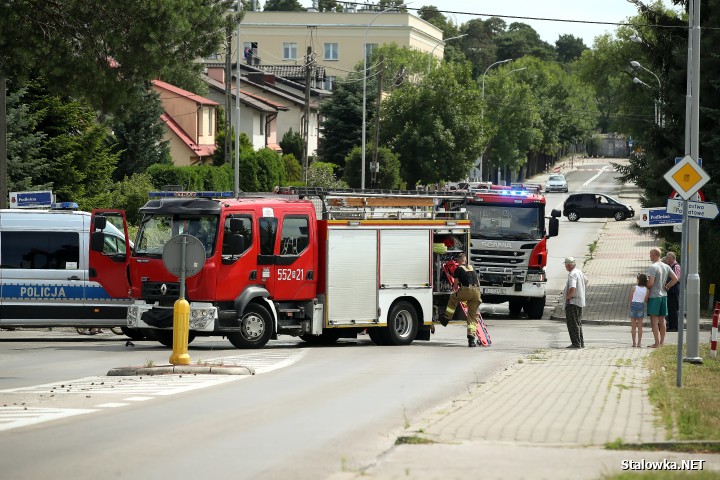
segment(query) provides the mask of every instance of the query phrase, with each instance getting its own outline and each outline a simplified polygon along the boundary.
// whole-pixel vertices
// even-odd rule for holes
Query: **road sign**
[[[680,162],[685,157],[675,157],[674,163],[676,164]],[[702,168],[703,161],[702,163],[702,158],[699,158],[697,164],[701,166]]]
[[[10,208],[41,208],[43,207],[48,208],[52,206],[53,200],[52,191],[32,191],[28,192],[10,192]]]
[[[716,218],[720,212],[717,205],[711,202],[704,202],[688,201],[688,216],[698,218],[711,220]],[[668,199],[666,209],[668,213],[678,214],[682,215],[683,211],[683,201],[675,199]]]
[[[672,190],[671,194],[667,197],[670,199],[682,199],[681,195],[679,194],[674,190]],[[695,193],[699,196],[699,201],[704,202],[705,200],[705,196],[702,190],[699,190]]]
[[[658,208],[641,209],[640,208],[638,226],[646,228],[651,227],[658,227],[678,225],[682,225],[682,215],[679,215],[668,213],[664,207],[656,207]]]
[[[694,161],[690,155],[687,155],[664,175],[665,180],[680,194],[683,199],[688,200],[706,183],[710,180],[710,176]]]
[[[171,238],[163,248],[162,259],[167,270],[172,274],[181,278],[194,276],[201,271],[205,263],[206,253],[202,242],[197,238],[191,235],[183,234]],[[182,255],[183,241],[185,241],[185,256]]]

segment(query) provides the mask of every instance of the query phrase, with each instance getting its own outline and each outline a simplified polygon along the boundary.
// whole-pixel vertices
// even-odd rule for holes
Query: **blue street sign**
[[[674,162],[676,164],[680,162],[685,157],[675,157]],[[699,158],[697,164],[702,167],[702,158]]]
[[[51,191],[36,191],[32,192],[10,192],[10,207],[14,208],[47,207],[51,207],[53,202],[53,196]]]
[[[666,208],[662,207],[657,208],[643,209],[640,210],[640,217],[638,223],[639,227],[649,227],[670,226],[678,224],[682,224],[682,215],[679,215],[667,212]]]

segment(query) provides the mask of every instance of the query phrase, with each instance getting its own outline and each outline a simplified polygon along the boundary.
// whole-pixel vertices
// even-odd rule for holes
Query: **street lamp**
[[[392,6],[385,9],[376,14],[367,26],[364,38],[363,47],[363,97],[362,120],[362,130],[361,134],[362,144],[361,167],[361,189],[365,189],[365,174],[366,152],[366,94],[367,72],[367,36],[371,25],[380,15],[393,10],[406,7],[408,4],[403,4],[398,6]]]
[[[512,61],[512,59],[507,59],[495,62],[488,67],[483,74],[482,79],[482,101],[481,116],[481,120],[484,121],[484,107],[485,85],[485,77],[488,71],[494,66]],[[480,156],[479,163],[479,178],[481,182],[483,180],[482,176],[483,170],[483,159],[484,149]]]
[[[651,74],[656,78],[658,85],[657,98],[655,101],[655,118],[656,124],[662,127],[664,122],[662,120],[662,111],[657,104],[661,104],[661,91],[662,89],[660,80],[658,76],[653,72],[645,67],[637,61],[631,61],[630,64],[633,68],[638,68],[642,69]],[[643,85],[651,89],[651,87],[637,77],[634,77],[633,80],[634,83]]]
[[[442,44],[444,46],[446,42],[457,39],[467,36],[467,34],[463,34],[457,36],[446,39],[435,45],[435,46],[432,50],[428,60],[428,66],[427,71],[429,75],[430,72],[431,64],[435,49]]]

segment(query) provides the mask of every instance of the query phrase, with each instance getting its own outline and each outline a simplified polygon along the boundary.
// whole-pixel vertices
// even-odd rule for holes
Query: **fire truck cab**
[[[127,313],[127,327],[140,329],[167,346],[172,346],[173,306],[180,293],[178,278],[167,271],[162,260],[164,245],[176,235],[189,234],[201,240],[206,250],[205,264],[198,274],[186,279],[186,298],[190,304],[190,339],[198,335],[225,335],[236,348],[259,348],[280,334],[296,335],[311,343],[330,343],[342,337],[354,337],[365,329],[376,344],[403,345],[416,340],[429,340],[434,318],[444,309],[452,289],[441,269],[445,262],[461,252],[468,253],[470,224],[462,204],[464,196],[401,195],[326,191],[305,188],[292,195],[217,197],[190,192],[160,192],[139,210],[143,215],[134,248],[127,262],[130,295],[134,300]],[[433,246],[444,245],[435,254]]]
[[[523,308],[530,319],[541,319],[545,308],[547,277],[545,271],[548,255],[547,241],[550,237],[557,236],[560,212],[553,209],[546,230],[545,223],[545,198],[535,189],[524,189],[519,186],[508,187],[494,185],[490,188],[474,191],[466,206],[471,223],[471,239],[470,261],[474,265],[481,284],[483,302],[492,304],[508,302],[511,316],[518,316]]]

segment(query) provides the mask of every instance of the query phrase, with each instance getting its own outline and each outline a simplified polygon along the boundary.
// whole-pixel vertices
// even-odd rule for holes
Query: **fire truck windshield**
[[[182,234],[189,234],[199,239],[204,245],[207,257],[211,256],[214,252],[217,236],[217,228],[219,217],[212,215],[199,216],[181,215],[146,215],[143,219],[138,235],[134,252],[136,256],[162,256],[164,246],[173,237]]]
[[[471,222],[471,232],[472,238],[522,240],[534,240],[541,239],[544,234],[544,221],[542,207],[533,205],[518,207],[509,207],[505,205],[471,204],[466,206]]]

